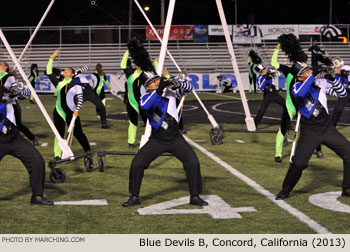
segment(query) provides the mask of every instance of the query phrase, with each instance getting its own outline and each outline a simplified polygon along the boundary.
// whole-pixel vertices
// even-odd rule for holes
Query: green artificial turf
[[[128,198],[128,175],[132,156],[107,156],[105,160],[106,167],[105,172],[99,172],[96,168],[90,173],[85,172],[83,159],[59,165],[67,174],[66,182],[62,184],[51,184],[49,177],[50,169],[46,167],[46,188],[45,195],[48,199],[56,201],[72,201],[96,199],[106,199],[109,206],[31,206],[29,202],[31,194],[27,173],[20,161],[7,155],[0,163],[0,233],[110,233],[114,234],[127,233],[316,233],[312,229],[243,182],[204,154],[195,149],[200,161],[203,183],[203,195],[217,195],[233,208],[244,207],[253,207],[258,211],[240,213],[243,218],[221,219],[214,219],[207,214],[141,215],[136,210],[155,204],[183,197],[188,196],[188,188],[181,162],[172,157],[160,157],[153,162],[145,174],[141,190],[141,205],[124,209],[120,204]],[[275,134],[239,133],[226,133],[222,145],[212,145],[209,138],[210,124],[188,124],[184,123],[189,137],[193,140],[199,140],[199,144],[274,194],[280,190],[282,182],[288,168],[291,144],[284,148],[284,156],[283,163],[274,163]],[[341,190],[342,170],[342,160],[326,147],[323,147],[325,159],[318,159],[313,155],[309,165],[287,202],[319,223],[333,233],[350,233],[349,214],[326,210],[309,203],[308,198],[313,194]],[[99,120],[96,116],[95,107],[90,103],[85,103],[81,113],[83,129],[89,141],[97,143],[92,148],[96,165],[96,150],[129,151],[127,143],[127,133],[128,121],[109,121],[111,128],[107,130],[101,129]],[[48,143],[47,147],[38,147],[47,164],[53,157],[53,134],[36,105],[32,105],[27,101],[21,101],[23,123],[39,136],[40,143]],[[119,113],[125,111],[125,107],[121,100],[108,94],[114,100],[107,100],[107,113]],[[51,116],[55,99],[51,96],[39,96]],[[200,94],[202,99],[232,99],[229,97],[220,97],[210,94]],[[245,129],[244,121],[241,125],[225,123],[224,128]],[[82,153],[82,148],[74,138],[73,151],[77,154]],[[350,129],[340,126],[340,131],[349,139]],[[247,94],[248,99],[261,99],[261,94]],[[185,205],[172,208],[174,209],[201,209]],[[278,126],[260,125],[263,129],[276,130]],[[139,126],[137,138],[141,137],[145,129]],[[342,203],[350,205],[350,199],[339,199]],[[244,143],[235,142],[242,139]],[[194,99],[191,94],[188,99]]]

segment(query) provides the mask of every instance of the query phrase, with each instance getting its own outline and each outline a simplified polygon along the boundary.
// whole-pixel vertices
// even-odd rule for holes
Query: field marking
[[[186,205],[189,203],[189,197],[184,197],[152,205],[147,207],[141,208],[137,210],[140,215],[162,215],[185,214],[208,214],[214,219],[223,219],[242,218],[242,216],[238,213],[243,212],[256,212],[257,210],[253,207],[242,207],[234,208],[232,207],[217,195],[201,195],[202,199],[208,202],[208,206],[204,206],[200,209],[169,209],[177,206]]]
[[[182,111],[183,109],[184,113],[186,111],[190,111],[198,109],[198,106],[192,105],[188,105],[184,104],[183,107]]]
[[[48,143],[43,143],[42,142],[41,147],[47,147],[48,145]]]
[[[101,199],[99,200],[91,200],[73,201],[60,201],[54,202],[54,205],[93,205],[97,206],[108,205],[108,203],[106,199]]]
[[[104,99],[108,100],[114,100],[114,98],[112,98],[107,97],[107,98]]]
[[[224,105],[230,103],[237,103],[237,101],[232,101],[230,102],[225,102],[219,103],[215,105],[212,106],[212,109],[215,111],[226,113],[236,114],[241,115],[245,115],[245,113],[243,112],[238,112],[223,110],[216,108],[219,106]],[[269,117],[264,115],[263,118],[274,120],[276,120],[280,121],[281,119],[282,118]],[[350,123],[344,123],[338,122],[337,125],[346,126],[350,126]],[[251,114],[251,116],[256,116],[255,114]],[[291,120],[294,121],[296,121],[296,119]]]
[[[235,142],[240,143],[245,143],[243,140],[237,139],[236,138]]]
[[[224,102],[216,104],[217,105],[212,106],[212,109],[219,112],[228,113],[243,115],[245,115],[245,113],[243,112],[238,112],[223,110],[216,108],[219,106],[231,103],[237,103],[237,101],[232,101],[230,102]],[[276,120],[280,121],[282,119],[280,118],[269,117],[264,115],[263,118],[274,120]],[[251,114],[251,116],[256,116],[255,114]]]
[[[243,174],[221,159],[214,154],[210,152],[200,145],[196,143],[188,137],[184,136],[185,140],[188,142],[204,154],[223,167],[235,176],[244,182],[258,192],[270,200],[278,206],[285,210],[302,222],[304,223],[317,233],[324,234],[331,234],[331,232],[329,231],[314,220],[309,217],[297,209],[293,207],[284,201],[282,200],[275,200],[275,195],[270,192],[257,183],[253,180]]]
[[[92,146],[95,146],[96,144],[96,142],[90,142],[91,147]]]
[[[223,95],[215,93],[209,93],[211,92],[205,93],[204,91],[205,94],[209,94],[218,96],[222,97],[226,97],[237,100],[241,101],[241,98],[233,97],[234,96]]]
[[[25,108],[30,109],[30,107],[28,106]]]
[[[338,191],[334,192],[329,192],[316,194],[309,197],[309,202],[319,207],[329,210],[333,211],[340,212],[350,213],[350,206],[343,203],[337,200],[337,198],[341,196],[342,191]]]

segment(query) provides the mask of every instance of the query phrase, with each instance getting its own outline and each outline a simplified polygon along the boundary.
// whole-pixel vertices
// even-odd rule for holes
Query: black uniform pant
[[[307,168],[310,159],[316,147],[321,144],[325,145],[332,150],[339,156],[343,159],[343,179],[342,186],[343,188],[350,187],[350,142],[340,133],[331,125],[327,126],[326,130],[324,132],[316,131],[311,127],[305,126],[305,128],[302,124],[300,135],[293,161],[290,166],[283,183],[282,189],[287,192],[293,191],[292,190],[299,180],[301,176],[304,169]]]
[[[68,128],[72,118],[73,114],[70,110],[70,112],[66,112],[66,121],[60,116],[55,107],[53,114],[54,123],[61,137],[64,138],[65,130],[65,125],[67,122]],[[77,117],[75,123],[73,134],[75,138],[76,138],[83,148],[85,152],[90,151],[90,146],[87,138],[85,134],[83,133],[81,124],[80,119],[81,118]]]
[[[21,108],[18,102],[15,102],[17,103],[13,105],[15,118],[16,119],[16,123],[18,130],[22,132],[29,140],[33,141],[35,137],[35,136],[26,126],[22,124],[21,117]]]
[[[183,121],[183,117],[182,116],[183,111],[182,109],[181,118],[178,119],[180,119],[178,125],[179,129],[182,130],[184,129]],[[180,99],[176,98],[176,106],[178,107],[180,103]]]
[[[254,93],[256,93],[256,76],[257,75],[253,74],[253,77],[250,77],[249,75],[249,83],[253,85],[254,89]]]
[[[200,194],[202,191],[202,184],[199,160],[198,159],[196,154],[190,146],[185,140],[181,134],[180,134],[170,142],[164,142],[151,136],[147,143],[138,151],[131,164],[130,172],[129,177],[129,190],[130,194],[138,196],[140,192],[141,183],[144,175],[144,171],[150,164],[154,160],[164,152],[168,152],[172,154],[182,162],[184,170],[185,170],[191,196]]]
[[[256,128],[257,128],[261,121],[268,107],[271,102],[274,102],[283,107],[283,115],[287,116],[288,114],[287,109],[285,103],[285,99],[282,97],[276,92],[264,92],[264,97],[258,112],[256,116],[254,121],[255,121]]]
[[[29,142],[22,137],[19,133],[18,129],[14,128],[6,135],[0,133],[0,162],[4,156],[9,155],[13,156],[21,160],[21,161],[26,168],[30,176],[30,185],[32,189],[32,194],[35,196],[42,196],[44,193],[45,169],[45,162],[43,158],[37,149]]]
[[[228,86],[224,86],[224,88],[223,93],[232,92],[232,85]]]
[[[84,102],[87,101],[89,101],[93,103],[96,107],[96,112],[99,114],[100,118],[102,124],[106,124],[106,111],[105,107],[100,98],[96,93],[91,87],[91,86],[87,84],[87,85],[84,86],[83,92]]]
[[[332,122],[335,128],[341,116],[344,109],[347,104],[350,104],[350,93],[348,90],[347,95],[347,96],[343,98],[338,98],[338,99],[334,108],[334,110],[332,116]]]

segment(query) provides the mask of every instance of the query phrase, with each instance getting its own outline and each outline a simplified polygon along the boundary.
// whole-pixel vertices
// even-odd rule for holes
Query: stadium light
[[[144,5],[144,9],[147,13],[150,9],[150,6],[146,5],[145,7]]]

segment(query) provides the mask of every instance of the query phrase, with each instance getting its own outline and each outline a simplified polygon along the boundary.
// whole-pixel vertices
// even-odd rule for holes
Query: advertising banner
[[[169,36],[169,40],[193,40],[194,32],[194,26],[192,25],[176,25],[171,27]],[[157,40],[158,42],[158,39],[150,26],[146,26],[146,39],[149,40]],[[164,31],[164,26],[154,26],[157,31],[157,32],[162,39]]]
[[[216,77],[220,75],[231,80],[233,87],[234,92],[238,92],[238,89],[236,77],[233,73],[228,73],[224,74],[217,72],[219,73],[189,73],[190,81],[196,90],[201,91],[213,91],[217,89],[219,82]],[[108,79],[110,83],[112,88],[111,92],[115,95],[119,92],[125,92],[125,86],[124,86],[126,79],[124,74],[120,74],[116,75],[107,75],[107,79]],[[40,76],[41,84],[36,83],[36,92],[41,93],[54,93],[56,89],[51,83],[47,76]],[[247,71],[240,73],[242,79],[243,85],[245,90],[249,90],[249,80]],[[282,75],[275,79],[275,82],[280,89],[284,89],[285,85],[285,79],[283,75]],[[92,76],[86,74],[86,78],[90,81]],[[104,85],[106,92],[108,89],[106,85]]]
[[[263,25],[261,26],[263,35],[262,39],[267,40],[276,40],[280,35],[285,34],[291,33],[295,34],[298,39],[299,35],[299,29],[298,25],[280,25],[276,24],[278,25]]]
[[[310,24],[306,25],[299,25],[299,35],[321,35],[320,30],[320,28],[324,25],[316,24]]]
[[[209,36],[224,36],[224,31],[222,25],[208,25],[208,32]],[[232,34],[232,25],[228,25],[228,29],[231,36]]]
[[[234,43],[244,44],[248,44],[261,43],[262,34],[261,30],[261,26],[258,26],[256,25],[248,27],[248,30],[245,25],[243,26],[233,26],[233,30],[232,41]]]
[[[194,25],[194,42],[204,42],[208,41],[208,25]]]

